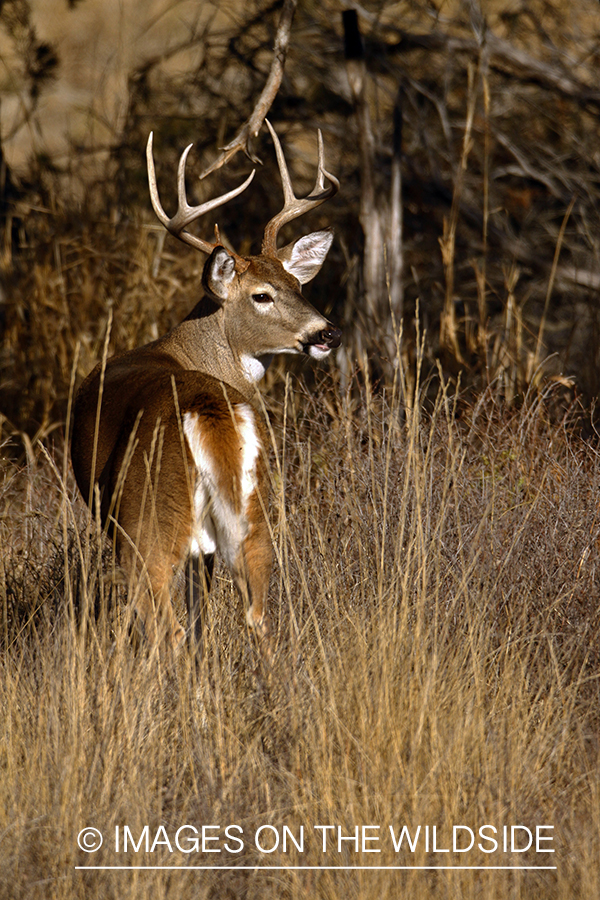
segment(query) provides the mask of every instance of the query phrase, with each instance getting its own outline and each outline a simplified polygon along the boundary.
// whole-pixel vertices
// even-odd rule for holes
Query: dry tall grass
[[[598,709],[599,617],[597,601],[599,468],[596,449],[572,434],[567,420],[551,421],[544,399],[536,395],[518,412],[503,412],[489,390],[466,410],[447,389],[426,414],[419,401],[423,388],[399,369],[397,382],[375,397],[366,382],[345,394],[326,377],[313,393],[292,380],[274,417],[275,446],[273,466],[275,568],[270,607],[278,630],[279,650],[270,679],[263,675],[226,573],[218,574],[211,598],[207,656],[197,678],[185,654],[174,671],[163,667],[130,633],[124,590],[113,576],[110,557],[95,538],[85,541],[85,515],[68,470],[34,446],[26,465],[7,474],[2,490],[0,596],[0,895],[13,898],[307,897],[590,898],[600,895]],[[433,852],[431,826],[437,826],[437,848],[449,848],[453,827],[553,826],[553,853],[499,851]],[[288,839],[287,852],[259,853],[253,837],[264,824],[304,837],[303,853]],[[463,869],[447,870],[325,869],[332,866],[557,866],[554,870]],[[317,825],[338,825],[347,837],[359,826],[381,826],[367,831],[370,854],[330,832],[326,854]],[[206,833],[220,853],[189,852],[191,830],[175,834],[184,826],[221,826]],[[115,827],[123,844],[126,824],[137,844],[145,826],[154,852],[115,852]],[[101,829],[105,845],[94,854],[79,851],[76,837],[87,825]],[[406,844],[395,854],[389,828],[422,830],[414,854]],[[274,831],[261,831],[262,847],[273,847]],[[190,868],[209,865],[234,866],[220,871]],[[89,865],[131,868],[80,871]],[[183,866],[179,869],[133,869],[139,866]],[[425,826],[430,826],[429,853],[424,844]]]
[[[583,441],[569,420],[554,413],[541,357],[558,348],[566,371],[583,373],[589,396],[597,392],[597,266],[595,8],[583,43],[569,43],[563,20],[574,4],[524,4],[524,14],[491,19],[492,33],[532,52],[530,35],[551,33],[569,61],[578,58],[582,81],[568,80],[550,41],[543,41],[545,68],[508,67],[497,40],[490,70],[466,14],[448,39],[437,16],[429,43],[419,45],[425,7],[410,2],[407,35],[373,19],[371,36],[385,69],[378,73],[383,126],[400,78],[406,81],[405,125],[407,272],[407,332],[417,298],[428,323],[430,360],[446,349],[445,371],[456,375],[465,357],[473,394],[470,401],[418,381],[418,339],[404,341],[394,382],[370,390],[367,364],[339,385],[326,376],[311,390],[292,378],[273,407],[273,536],[277,560],[271,587],[271,610],[278,631],[278,652],[270,679],[262,671],[226,573],[216,572],[205,661],[197,674],[185,654],[172,671],[137,642],[126,602],[127,591],[74,486],[57,421],[64,419],[74,358],[79,378],[101,355],[107,309],[114,310],[111,351],[139,344],[165,331],[195,305],[202,259],[138,227],[149,211],[122,213],[141,178],[140,153],[151,121],[163,118],[165,152],[178,154],[197,118],[164,92],[150,109],[143,90],[132,101],[115,180],[102,179],[103,200],[117,211],[112,219],[84,225],[44,182],[8,225],[2,249],[0,486],[0,897],[21,898],[394,898],[594,898],[600,896],[599,647],[598,574],[600,529],[597,445]],[[328,4],[299,4],[300,33],[323,36],[290,59],[283,101],[304,128],[307,117],[341,135],[334,171],[356,172],[338,53],[339,11]],[[322,304],[343,305],[338,275],[357,271],[355,176],[337,206],[341,247],[320,290]],[[220,59],[209,57],[197,103],[215,110],[198,159],[237,113],[222,113]],[[503,852],[502,828],[552,826],[554,853]],[[455,825],[498,828],[498,851],[433,852],[433,826],[438,848],[449,848]],[[233,211],[223,230],[248,242],[272,197],[268,176],[262,202]],[[253,841],[258,828],[269,825],[305,839],[303,850],[260,852]],[[317,825],[340,826],[345,837],[368,825],[364,852],[330,830],[326,854]],[[96,854],[78,849],[77,836],[89,825],[101,830],[105,843]],[[175,835],[186,824],[206,833],[220,853],[190,852],[191,830]],[[249,61],[266,46],[261,15],[245,36]],[[394,852],[390,825],[397,835],[405,824],[418,845]],[[379,869],[407,866],[551,866],[557,868]],[[115,852],[115,827],[123,844],[126,825],[141,851]],[[350,335],[362,310],[349,296],[345,324]],[[560,74],[559,92],[534,80],[547,71]],[[367,322],[363,329],[377,347],[378,328]],[[440,308],[444,308],[443,340],[436,345]],[[264,829],[263,847],[271,848],[274,832]],[[550,17],[541,31],[536,10]],[[251,78],[240,93],[255,96]]]

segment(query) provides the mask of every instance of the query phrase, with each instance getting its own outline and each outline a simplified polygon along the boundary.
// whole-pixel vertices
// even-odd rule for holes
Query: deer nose
[[[321,330],[317,343],[322,343],[333,349],[340,347],[342,334],[341,329],[331,326]]]

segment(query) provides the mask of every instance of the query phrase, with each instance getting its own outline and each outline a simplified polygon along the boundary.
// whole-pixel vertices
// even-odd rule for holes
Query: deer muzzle
[[[316,358],[321,358],[327,355],[333,349],[337,349],[341,344],[342,333],[340,328],[329,326],[310,336],[304,344],[303,348],[305,352]]]

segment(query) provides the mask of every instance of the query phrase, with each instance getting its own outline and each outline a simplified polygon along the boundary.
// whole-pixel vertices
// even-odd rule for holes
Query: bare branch
[[[218,169],[230,160],[238,151],[243,150],[254,163],[260,162],[250,149],[250,142],[259,132],[279,89],[282,79],[293,18],[297,4],[297,0],[284,0],[275,40],[273,59],[266,83],[251,114],[232,141],[224,147],[222,153],[201,175],[201,179]]]
[[[546,62],[496,36],[489,28],[484,36],[489,53],[490,68],[504,73],[508,72],[522,82],[536,84],[547,90],[554,91],[575,101],[579,104],[596,110],[600,109],[600,91],[593,85],[587,84],[561,67]],[[398,44],[386,47],[389,54],[402,53],[418,48],[433,50],[444,50],[452,54],[461,51],[475,55],[479,53],[481,45],[476,39],[464,38],[436,31],[425,34],[410,33],[399,28],[389,28],[399,36]]]

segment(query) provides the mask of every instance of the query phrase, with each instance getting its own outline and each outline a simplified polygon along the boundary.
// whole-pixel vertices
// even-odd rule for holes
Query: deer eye
[[[272,303],[273,299],[270,294],[266,293],[256,293],[252,295],[253,301],[258,304],[263,304]]]

